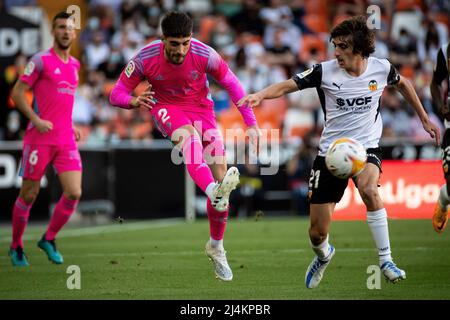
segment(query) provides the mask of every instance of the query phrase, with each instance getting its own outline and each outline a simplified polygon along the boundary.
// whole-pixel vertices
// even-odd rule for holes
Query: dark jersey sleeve
[[[396,85],[400,80],[400,75],[396,68],[391,64],[390,65],[390,69],[387,80],[387,85]]]
[[[433,82],[437,84],[439,84],[443,82],[448,76],[449,72],[447,68],[447,62],[444,55],[442,48],[438,51],[436,66],[433,75]]]
[[[317,88],[321,86],[322,78],[322,65],[320,64],[316,64],[311,68],[301,73],[297,74],[291,78],[296,82],[296,83],[299,89],[299,90],[316,87]]]

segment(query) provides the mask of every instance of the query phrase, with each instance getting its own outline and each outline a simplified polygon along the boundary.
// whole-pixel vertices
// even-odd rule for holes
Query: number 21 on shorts
[[[318,188],[320,175],[320,170],[315,170],[317,171],[311,170],[311,172],[309,182],[309,190],[316,189]]]

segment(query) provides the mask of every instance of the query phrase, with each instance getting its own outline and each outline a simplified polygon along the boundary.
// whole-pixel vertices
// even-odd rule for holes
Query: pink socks
[[[212,206],[211,201],[209,198],[207,201],[207,211],[210,227],[210,234],[212,239],[217,240],[221,240],[223,239],[227,221],[228,215],[228,210],[227,210],[223,212],[218,211]]]
[[[193,180],[200,189],[205,192],[209,184],[214,183],[214,179],[211,171],[204,158],[203,153],[203,147],[199,137],[196,135],[191,135],[186,139],[185,139],[182,145],[182,149],[185,163],[188,171]]]
[[[47,230],[45,236],[45,240],[54,240],[57,234],[60,230],[68,221],[70,217],[75,210],[79,200],[72,200],[68,199],[63,195],[62,195],[54,210],[54,212]]]
[[[24,202],[24,200],[18,197],[15,203],[13,208],[12,223],[13,227],[12,238],[12,242],[11,246],[14,250],[19,246],[23,248],[23,242],[22,237],[24,233],[29,217],[29,213],[33,203],[28,204]]]

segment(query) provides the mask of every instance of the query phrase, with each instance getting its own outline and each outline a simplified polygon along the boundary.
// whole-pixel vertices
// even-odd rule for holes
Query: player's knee
[[[29,193],[23,194],[21,197],[26,204],[30,204],[34,202],[36,200],[38,193],[31,192]]]
[[[38,188],[28,188],[30,189],[22,190],[20,194],[20,198],[27,204],[30,204],[34,202],[38,196],[39,190]]]
[[[361,186],[358,186],[359,191],[361,196],[363,199],[364,200],[372,200],[377,198],[378,196],[378,190],[377,186],[373,185],[365,185]]]
[[[319,245],[321,243],[325,240],[328,234],[328,232],[325,228],[321,228],[317,225],[312,225],[309,230],[309,234],[311,242],[315,245]]]
[[[79,189],[75,189],[64,192],[64,196],[65,195],[67,199],[72,200],[79,200],[81,198],[82,192],[81,188]]]

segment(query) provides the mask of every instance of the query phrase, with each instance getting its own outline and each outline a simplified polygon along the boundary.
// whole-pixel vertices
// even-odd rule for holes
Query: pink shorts
[[[222,135],[220,131],[217,127],[214,111],[212,110],[206,110],[202,113],[185,111],[175,106],[161,106],[159,107],[154,107],[151,111],[152,117],[155,124],[159,131],[166,137],[171,138],[174,131],[183,126],[188,125],[192,125],[197,131],[201,135],[203,147],[205,151],[205,155],[218,156],[223,156],[225,153]]]
[[[24,143],[21,166],[19,173],[24,179],[39,180],[42,178],[46,171],[48,164],[52,164],[57,174],[68,171],[82,171],[82,164],[79,152],[76,145],[41,145]]]

